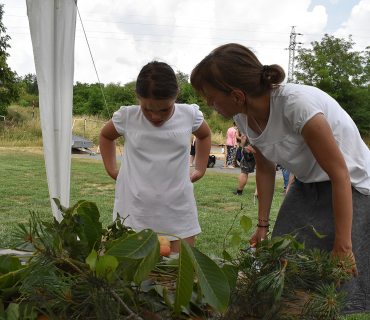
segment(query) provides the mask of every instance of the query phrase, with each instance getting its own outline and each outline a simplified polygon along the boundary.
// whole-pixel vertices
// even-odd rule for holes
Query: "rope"
[[[111,117],[107,104],[106,100],[98,74],[97,70],[91,50],[87,37],[83,23],[81,17],[77,4],[77,0],[76,3],[76,7],[80,20],[81,24],[84,34],[88,47],[90,54],[94,67],[98,80],[101,92],[105,103],[109,118],[110,120],[111,118]],[[121,152],[122,154],[120,146],[118,146],[120,154]],[[98,151],[99,149],[100,145],[99,147],[98,145]]]
[[[108,114],[110,120],[111,118],[110,113],[108,108],[104,93],[102,87],[98,74],[97,70],[91,50],[87,37],[84,27],[79,10],[76,2],[76,6],[77,10],[80,20],[85,37],[88,47],[90,54],[95,70],[98,80],[101,91],[106,107]]]

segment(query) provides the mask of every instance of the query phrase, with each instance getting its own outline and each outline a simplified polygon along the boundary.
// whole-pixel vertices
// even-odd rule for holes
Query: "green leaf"
[[[318,233],[314,227],[312,225],[313,230],[315,233],[317,237],[322,238],[326,236],[327,235],[322,235]]]
[[[93,249],[89,255],[86,259],[85,262],[90,266],[90,270],[93,271],[95,271],[97,259],[97,252]]]
[[[118,266],[118,260],[113,256],[109,256],[105,255],[100,257],[96,263],[96,272],[98,277],[101,278],[107,277],[108,281],[112,280],[114,273]]]
[[[295,240],[294,239],[292,246],[293,249],[297,251],[300,250],[304,249],[304,247],[305,247],[303,243],[302,244],[298,242]]]
[[[231,246],[235,249],[237,249],[241,241],[241,239],[239,235],[238,234],[234,234],[231,239]]]
[[[0,319],[4,317],[5,317],[5,314],[3,302],[2,300],[3,300],[0,296]]]
[[[281,252],[289,246],[292,242],[291,240],[285,239],[281,242],[279,242],[273,245],[274,248],[275,246],[275,245],[279,244],[275,249],[276,252],[279,253]]]
[[[229,253],[225,250],[222,252],[222,254],[225,260],[230,261],[228,262],[232,262],[232,258]]]
[[[235,288],[238,276],[238,274],[239,268],[233,265],[228,264],[224,264],[222,268],[222,270],[226,276],[228,280],[229,284],[231,288]]]
[[[113,245],[110,249],[106,251],[106,254],[118,257],[127,257],[135,259],[139,259],[143,258],[150,253],[153,248],[158,242],[158,237],[156,233],[149,229],[145,229],[138,233],[132,235],[128,237],[124,240],[118,243]]]
[[[225,275],[215,262],[207,256],[195,248],[188,245],[189,244],[184,243],[184,244],[191,256],[194,264],[196,273],[202,289],[206,302],[218,311],[222,311],[226,309],[228,304],[230,292],[228,281]]]
[[[181,238],[180,243],[179,261],[178,268],[178,275],[176,285],[176,291],[175,295],[174,308],[175,314],[180,314],[182,310],[182,306],[185,307],[188,305],[192,295],[194,279],[194,267],[191,256],[188,251],[184,241]]]
[[[117,275],[121,278],[124,283],[129,283],[132,281],[134,281],[134,277],[140,264],[143,259],[133,259],[125,257],[116,257],[119,262],[119,266],[116,271]]]
[[[4,274],[21,269],[22,267],[20,260],[17,258],[7,254],[8,255],[4,255],[0,256],[0,272]]]
[[[150,273],[155,267],[159,260],[160,256],[160,246],[159,241],[153,248],[141,261],[137,268],[133,278],[134,282],[138,285],[148,277]]]
[[[252,220],[248,217],[246,216],[244,214],[240,220],[240,224],[242,228],[243,228],[245,232],[248,232],[252,227]]]
[[[6,314],[6,319],[9,320],[18,320],[19,318],[19,308],[18,304],[14,303],[10,303],[5,312]]]
[[[100,214],[98,209],[95,203],[86,201],[82,201],[77,208],[77,213],[81,218],[83,222],[82,228],[87,239],[89,247],[89,251],[94,248],[96,250],[98,249],[101,241],[102,233],[102,224],[99,220],[100,218]]]

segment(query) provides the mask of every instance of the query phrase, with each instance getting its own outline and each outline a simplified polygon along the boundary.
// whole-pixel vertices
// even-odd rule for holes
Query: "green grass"
[[[12,231],[16,223],[28,221],[30,210],[37,211],[43,219],[52,219],[43,154],[42,148],[0,148],[0,174],[2,182],[0,189],[0,247],[8,247],[12,241]],[[209,169],[206,174],[201,180],[194,184],[195,194],[198,207],[199,220],[203,231],[196,239],[196,246],[206,253],[220,256],[222,251],[222,242],[236,214],[240,211],[242,203],[244,207],[242,213],[254,218],[257,218],[257,205],[252,203],[251,196],[255,188],[255,177],[251,176],[245,188],[244,195],[239,198],[231,193],[237,189],[238,178],[237,174],[213,172]],[[70,203],[73,204],[79,200],[86,200],[96,202],[101,214],[101,219],[104,226],[112,221],[115,183],[106,173],[102,161],[98,160],[76,158],[72,157]],[[276,217],[277,212],[283,199],[279,194],[283,189],[283,179],[276,179],[276,196],[273,203],[272,212],[272,218]],[[247,240],[250,234],[243,235],[243,246],[248,246]],[[236,222],[235,230],[242,233],[240,225]],[[228,235],[231,239],[234,230]]]
[[[13,229],[18,222],[27,222],[30,210],[37,211],[44,220],[52,220],[43,153],[42,148],[0,148],[0,175],[1,179],[0,192],[0,248],[7,248],[13,241]],[[244,191],[244,195],[240,197],[234,196],[231,192],[236,190],[238,179],[238,174],[214,172],[208,170],[205,176],[193,185],[198,208],[199,221],[203,232],[196,237],[196,245],[203,253],[221,256],[223,239],[231,226],[236,215],[244,214],[252,218],[257,218],[257,204],[253,203],[251,195],[255,189],[255,178],[251,175]],[[101,214],[101,220],[105,226],[112,221],[115,182],[106,174],[102,161],[89,159],[72,158],[70,203],[73,204],[81,199],[96,202]],[[275,194],[271,210],[272,226],[283,199],[279,194],[283,189],[283,180],[278,178],[276,182]],[[230,253],[235,254],[228,244],[232,235],[237,231],[242,237],[242,247],[247,247],[249,238],[254,228],[246,235],[241,229],[238,218],[226,241]],[[341,317],[341,320],[365,320],[370,319],[370,314],[362,314]],[[244,208],[241,213],[241,204]],[[254,219],[253,224],[258,223]]]

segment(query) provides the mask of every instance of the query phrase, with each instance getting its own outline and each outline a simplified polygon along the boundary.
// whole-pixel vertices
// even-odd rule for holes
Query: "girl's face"
[[[176,97],[164,100],[156,100],[152,98],[139,98],[141,109],[145,117],[152,125],[156,127],[160,127],[167,121],[171,118],[174,112],[175,108],[174,103],[175,103],[177,96]]]
[[[225,118],[230,118],[239,113],[245,112],[245,107],[236,101],[235,96],[231,93],[232,94],[227,94],[216,89],[207,84],[203,84],[203,90],[206,97],[208,106],[213,106],[215,111],[221,115]]]

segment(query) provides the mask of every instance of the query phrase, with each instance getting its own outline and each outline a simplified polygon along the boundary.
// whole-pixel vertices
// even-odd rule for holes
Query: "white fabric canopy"
[[[71,156],[72,126],[73,80],[74,68],[74,50],[77,8],[75,0],[27,0],[27,9],[34,55],[39,92],[39,102],[43,141],[45,162],[50,198],[58,198],[63,206],[69,207],[70,178]],[[53,215],[60,222],[63,217],[52,199],[51,200]]]

